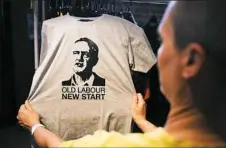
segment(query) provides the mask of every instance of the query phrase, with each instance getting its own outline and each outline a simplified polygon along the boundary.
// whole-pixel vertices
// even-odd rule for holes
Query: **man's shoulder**
[[[105,79],[99,76],[95,73],[93,73],[94,77],[94,84],[92,85],[97,86],[105,86]]]
[[[106,80],[95,73],[93,71],[93,74],[96,80],[97,79],[101,79],[105,81]]]
[[[64,86],[71,85],[71,79],[73,78],[71,78],[68,80],[62,81],[62,85]]]

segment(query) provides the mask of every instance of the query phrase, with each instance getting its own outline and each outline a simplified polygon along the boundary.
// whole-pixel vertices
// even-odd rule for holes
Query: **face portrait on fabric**
[[[73,60],[73,64],[72,69],[74,73],[72,77],[68,80],[62,82],[62,85],[65,86],[105,86],[105,79],[104,79],[99,76],[94,72],[93,71],[93,67],[97,64],[99,59],[98,56],[99,49],[97,45],[91,40],[87,38],[81,38],[73,43],[71,52]]]
[[[80,42],[76,42],[78,43],[74,44],[73,48],[72,53],[74,60],[74,64],[73,71],[76,73],[80,73],[85,71],[89,71],[92,70],[93,65],[92,61],[92,57],[91,53],[90,48],[86,42],[82,41]]]

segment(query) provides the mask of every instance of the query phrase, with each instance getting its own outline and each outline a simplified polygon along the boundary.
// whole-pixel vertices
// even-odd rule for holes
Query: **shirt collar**
[[[81,86],[85,86],[86,83],[88,86],[92,86],[94,81],[94,77],[95,78],[93,73],[90,77],[90,78],[83,82],[80,82],[80,84],[77,83],[75,74],[74,74],[71,80],[71,85],[74,86],[78,85]]]

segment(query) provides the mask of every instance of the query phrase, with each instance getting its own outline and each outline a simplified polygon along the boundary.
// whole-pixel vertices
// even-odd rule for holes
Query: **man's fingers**
[[[24,125],[22,121],[18,121],[18,123],[21,124],[19,125],[24,127],[25,125],[25,123]]]
[[[137,94],[135,92],[133,95],[133,99],[134,103],[137,103]]]
[[[133,102],[132,103],[134,108],[137,104],[138,102],[137,94],[135,92],[133,95]]]
[[[18,113],[17,118],[17,119],[21,120],[25,118],[23,117],[26,117],[29,112],[27,109],[24,109],[24,110]]]
[[[29,103],[27,99],[25,102],[25,105],[26,109],[30,110],[31,111],[34,109],[32,107]]]
[[[138,104],[139,106],[143,106],[145,103],[145,102],[142,95],[139,93],[138,95],[137,93],[138,100]]]
[[[144,100],[142,94],[138,93],[137,95],[139,102],[144,102]]]
[[[24,103],[23,105],[20,106],[19,112],[20,112],[24,111],[25,107]]]
[[[139,93],[138,94],[134,94],[133,97],[133,106],[143,106],[145,103],[143,96]]]
[[[19,116],[20,115],[17,115],[17,119],[20,121],[21,120]]]

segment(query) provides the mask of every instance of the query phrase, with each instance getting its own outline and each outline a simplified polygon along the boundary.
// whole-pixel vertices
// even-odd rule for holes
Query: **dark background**
[[[23,148],[30,147],[29,142],[29,133],[25,130],[20,127],[17,123],[16,116],[18,110],[21,104],[23,104],[29,92],[32,80],[33,75],[35,71],[34,66],[34,56],[33,41],[29,39],[28,32],[27,14],[30,10],[30,0],[0,0],[0,9],[1,13],[0,18],[0,57],[1,55],[0,71],[1,76],[0,91],[0,142],[1,140],[0,147],[14,148]],[[150,16],[154,13],[157,17],[159,22],[161,18],[166,6],[164,5],[156,5],[145,3],[134,3],[131,8],[136,20],[140,26],[145,25],[148,21]],[[149,116],[151,121],[156,124],[161,125],[164,123],[168,106],[164,100],[155,100],[153,99],[148,102],[150,108],[151,114]],[[148,2],[151,0],[141,0],[144,2]]]

